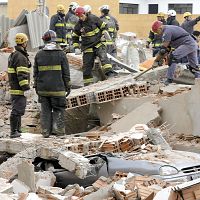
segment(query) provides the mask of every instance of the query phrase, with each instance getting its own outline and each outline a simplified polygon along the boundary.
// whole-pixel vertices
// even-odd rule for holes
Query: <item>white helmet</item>
[[[176,11],[174,10],[168,10],[167,15],[172,16],[176,16]]]
[[[78,3],[74,2],[71,2],[69,5],[69,9],[70,7],[73,11],[74,10],[78,7],[79,7]]]
[[[100,11],[105,10],[110,10],[109,5],[102,5],[99,9]]]
[[[83,7],[86,13],[91,12],[92,9],[90,5],[84,5]]]

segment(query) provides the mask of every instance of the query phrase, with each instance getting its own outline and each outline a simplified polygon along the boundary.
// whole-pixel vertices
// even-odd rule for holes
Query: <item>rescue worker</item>
[[[146,48],[149,48],[151,43],[152,45],[152,56],[155,57],[158,52],[159,52],[161,44],[162,44],[162,35],[159,35],[155,33],[151,30],[150,29],[148,40],[147,38],[146,44]],[[163,22],[161,23],[166,24],[166,21],[164,17],[165,17],[165,14],[161,12],[160,11],[157,15],[157,20]]]
[[[112,66],[107,56],[106,49],[105,45],[101,41],[105,39],[103,38],[110,39],[109,35],[106,31],[107,28],[106,23],[96,16],[92,14],[86,14],[84,9],[83,7],[79,7],[75,10],[75,14],[79,17],[79,21],[76,25],[74,29],[73,36],[73,43],[75,50],[75,54],[81,54],[81,49],[83,53],[83,74],[84,84],[85,86],[90,84],[93,83],[92,69],[93,67],[96,56],[98,56],[100,60],[102,65],[102,69],[104,73],[107,77],[112,76],[113,76]],[[79,41],[79,37],[81,37],[81,48],[79,42]]]
[[[194,30],[194,26],[200,21],[200,16],[194,19],[193,20],[191,16],[193,15],[189,12],[185,12],[183,15],[184,19],[185,19],[183,23],[182,22],[181,27],[185,30],[190,34],[192,34]]]
[[[17,33],[15,37],[15,41],[17,45],[15,47],[15,51],[9,56],[8,63],[8,72],[10,89],[11,99],[12,108],[10,116],[10,124],[11,132],[10,137],[13,138],[20,137],[21,135],[21,116],[23,116],[25,112],[26,104],[26,99],[29,93],[30,87],[30,70],[31,64],[29,60],[27,50],[26,51],[27,46],[28,38],[26,34],[22,33]]]
[[[75,9],[79,6],[78,3],[74,2],[71,2],[69,6],[69,10],[65,17],[66,28],[67,34],[66,33],[67,42],[70,46],[72,49],[73,45],[72,38],[72,34],[73,30],[79,19],[75,14]],[[74,52],[74,49],[70,50],[73,52]]]
[[[34,64],[34,86],[39,97],[39,101],[41,104],[41,123],[42,133],[44,137],[48,137],[52,134],[61,135],[65,134],[64,113],[66,105],[66,97],[70,92],[70,78],[69,67],[67,59],[65,54],[62,50],[59,45],[56,44],[56,34],[53,30],[49,30],[44,33],[42,38],[45,44],[44,48],[38,51],[35,57]]]
[[[65,17],[64,19],[65,15],[65,9],[63,5],[59,4],[58,6],[57,4],[57,14],[56,14],[51,17],[50,24],[50,30],[51,30],[55,31],[57,36],[56,41],[56,42],[62,44],[60,43],[65,43],[66,41],[66,30]]]
[[[165,83],[166,85],[172,83],[173,81],[176,64],[179,63],[179,60],[184,57],[187,56],[187,57],[189,64],[188,66],[190,70],[196,69],[195,73],[195,77],[198,78],[199,76],[198,68],[197,63],[198,65],[197,52],[197,44],[190,34],[180,27],[179,27],[172,25],[164,25],[159,21],[155,21],[152,26],[152,30],[158,34],[164,35],[163,36],[163,42],[158,56],[164,56],[165,54],[169,54],[169,62],[168,64],[169,66],[167,74],[167,79]],[[174,48],[175,50],[171,52],[170,53],[170,48]]]
[[[167,21],[167,25],[171,25],[180,26],[179,22],[176,20],[176,11],[174,10],[169,10],[167,13],[168,16]]]
[[[90,5],[84,5],[83,7],[85,11],[86,14],[91,14],[92,9]]]
[[[115,41],[117,37],[117,31],[119,30],[119,26],[118,22],[114,17],[109,14],[110,10],[109,5],[102,5],[99,9],[101,13],[100,19],[106,23],[107,24],[108,32],[110,35],[111,39],[110,41],[106,41],[105,44],[107,47],[107,52],[113,56],[113,57],[117,57],[117,48],[115,42]]]
[[[197,45],[200,41],[200,31],[194,31],[192,34],[192,36],[197,43]],[[198,58],[198,64],[200,64],[200,49],[198,44],[197,56]]]

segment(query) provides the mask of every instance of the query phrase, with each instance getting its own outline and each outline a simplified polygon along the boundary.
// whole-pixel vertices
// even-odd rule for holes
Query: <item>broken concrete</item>
[[[161,119],[159,115],[160,109],[156,104],[153,104],[149,102],[143,104],[129,113],[124,117],[112,124],[111,127],[112,131],[117,132],[124,132],[128,131],[136,124],[145,124],[149,125],[158,126],[160,123]]]
[[[56,178],[54,174],[52,173],[54,172],[48,171],[44,171],[42,172],[35,172],[35,187],[37,188],[41,186],[46,186],[51,187],[49,186],[53,187],[56,181]]]
[[[0,179],[0,193],[13,193],[13,187],[9,182],[8,184],[8,180],[1,178]]]
[[[25,194],[30,192],[30,188],[24,183],[21,181],[17,179],[16,179],[11,183],[13,187],[13,191],[15,194],[24,193],[25,193]]]

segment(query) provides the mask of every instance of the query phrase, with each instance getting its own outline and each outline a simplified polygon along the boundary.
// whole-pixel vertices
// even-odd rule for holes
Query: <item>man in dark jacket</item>
[[[48,137],[52,134],[61,135],[65,134],[64,113],[66,105],[66,97],[70,92],[70,84],[69,86],[70,78],[69,67],[67,59],[65,54],[60,47],[56,45],[55,40],[56,42],[56,33],[51,30],[45,32],[42,38],[46,46],[38,52],[35,57],[34,68],[34,80],[36,92],[39,97],[39,101],[41,104],[41,123],[42,133],[44,137]]]
[[[21,116],[24,115],[26,106],[26,98],[28,94],[28,91],[30,88],[29,82],[30,78],[30,70],[31,64],[28,58],[28,55],[26,50],[28,39],[27,35],[23,33],[17,33],[15,39],[17,46],[15,46],[15,52],[11,53],[9,57],[8,64],[8,74],[9,78],[10,90],[12,106],[12,110],[10,116],[10,123],[11,133],[10,137],[13,138],[20,137],[21,135]]]
[[[111,39],[110,41],[106,41],[105,44],[107,47],[107,52],[113,56],[116,57],[117,55],[117,50],[116,46],[115,41],[117,37],[117,31],[119,30],[119,26],[118,22],[114,17],[109,14],[110,10],[110,9],[109,5],[104,5],[99,8],[99,9],[101,12],[101,14],[100,19],[106,23],[107,24],[108,32],[110,35]]]
[[[170,10],[167,12],[168,16],[167,21],[167,25],[171,25],[180,26],[179,22],[176,20],[176,11],[174,10]]]
[[[79,20],[79,19],[75,14],[75,9],[79,6],[78,3],[75,2],[71,2],[69,6],[69,10],[66,15],[65,17],[66,29],[66,33],[67,31],[66,36],[67,42],[70,46],[71,47],[73,42],[72,41],[72,33],[75,26]]]
[[[65,10],[64,6],[59,4],[58,6],[57,4],[57,14],[56,14],[51,17],[50,24],[50,30],[54,30],[52,31],[56,32],[57,37],[56,40],[57,43],[66,43],[66,31],[65,14]]]
[[[82,49],[83,53],[83,73],[84,85],[87,85],[93,83],[92,69],[93,67],[96,56],[98,56],[100,60],[102,65],[102,69],[105,75],[108,77],[113,75],[112,66],[107,56],[106,50],[106,46],[102,43],[102,37],[103,36],[105,31],[105,38],[103,38],[104,39],[106,39],[107,35],[108,35],[106,23],[96,16],[92,14],[87,15],[83,7],[78,7],[75,11],[76,15],[79,17],[79,21],[76,25],[74,29],[73,36],[73,43],[75,50],[75,54],[81,54]],[[80,49],[80,44],[79,39],[81,36],[81,50]]]

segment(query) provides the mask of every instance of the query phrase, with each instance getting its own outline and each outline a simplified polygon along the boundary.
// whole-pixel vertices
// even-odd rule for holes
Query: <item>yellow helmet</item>
[[[185,12],[183,15],[184,19],[186,17],[192,16],[193,15],[189,12]]]
[[[57,11],[59,11],[64,12],[65,10],[65,9],[64,5],[60,4],[58,5],[57,6]]]
[[[161,12],[160,11],[157,15],[157,17],[165,17],[165,13]]]
[[[17,33],[15,37],[15,40],[16,44],[22,44],[28,41],[28,38],[26,34],[22,33]]]

